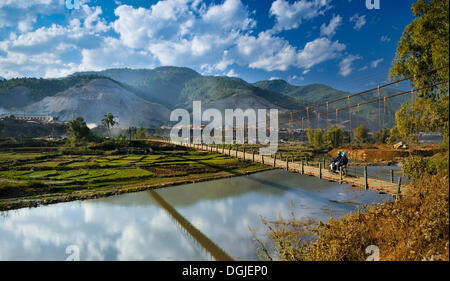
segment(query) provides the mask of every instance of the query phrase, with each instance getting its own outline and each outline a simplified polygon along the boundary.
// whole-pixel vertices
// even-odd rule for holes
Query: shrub
[[[281,220],[275,223],[268,223],[263,220],[264,224],[269,227],[269,236],[273,242],[275,253],[280,260],[331,260],[335,261],[364,260],[370,255],[366,253],[367,246],[374,245],[379,248],[380,260],[449,260],[449,179],[447,174],[439,174],[434,176],[424,177],[413,183],[413,188],[409,189],[401,200],[367,207],[337,219],[330,218],[327,223],[308,221],[304,222],[295,220],[294,217],[288,221]],[[264,245],[260,242],[264,259],[273,259]]]
[[[93,144],[89,145],[89,149],[100,150],[113,150],[117,148],[117,144],[110,140],[106,140],[106,141],[101,142],[103,143]]]
[[[320,147],[323,145],[322,130],[320,129],[312,129],[310,126],[307,130],[307,137],[310,144],[315,147]]]
[[[359,143],[364,143],[368,141],[369,137],[369,130],[365,125],[361,125],[354,129],[353,130],[353,134],[356,142],[357,141]]]
[[[338,147],[344,144],[349,142],[349,135],[342,127],[332,126],[323,134],[323,140],[333,147],[333,148]]]
[[[426,158],[422,157],[416,156],[411,157],[403,161],[402,171],[404,175],[412,179],[417,179],[440,173],[448,174],[448,155],[437,155],[435,156]]]

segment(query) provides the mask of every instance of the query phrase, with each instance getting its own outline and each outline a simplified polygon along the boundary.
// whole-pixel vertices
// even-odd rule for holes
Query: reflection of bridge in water
[[[188,221],[179,213],[166,201],[154,190],[148,191],[157,204],[161,206],[175,221],[181,228],[183,230],[192,238],[216,260],[219,261],[230,261],[233,259],[199,230]]]

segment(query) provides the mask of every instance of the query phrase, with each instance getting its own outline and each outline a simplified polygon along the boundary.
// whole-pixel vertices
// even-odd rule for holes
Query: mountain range
[[[301,86],[292,85],[283,80],[267,80],[254,83],[249,83],[239,78],[216,76],[204,76],[189,68],[164,66],[153,69],[109,69],[101,71],[78,72],[66,77],[57,79],[17,78],[0,81],[0,112],[58,116],[65,121],[81,115],[88,123],[100,124],[104,114],[110,112],[117,117],[121,126],[134,126],[153,127],[170,124],[169,119],[170,111],[176,108],[191,109],[193,100],[201,100],[205,108],[217,108],[221,110],[228,108],[278,108],[281,114],[293,110],[301,110],[308,106],[347,96],[351,93],[337,90],[324,84],[312,84]],[[353,114],[351,118],[358,118],[358,123],[365,124],[374,129],[378,128],[378,103],[362,106],[359,117]],[[393,125],[394,115],[404,100],[400,97],[389,101],[384,109],[387,128]],[[377,97],[377,91],[352,98],[352,103],[360,103]],[[343,112],[337,120],[340,125],[348,126],[348,115]],[[330,104],[329,110],[345,106],[346,100]],[[382,89],[382,95],[389,95],[398,92],[398,89]],[[335,119],[331,120],[324,119],[320,125],[325,126]],[[316,124],[310,121],[307,125]]]

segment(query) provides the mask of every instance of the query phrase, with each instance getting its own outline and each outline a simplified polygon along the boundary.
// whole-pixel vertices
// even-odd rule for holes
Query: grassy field
[[[133,154],[115,155],[110,151],[98,151],[94,154],[89,155],[53,152],[0,151],[0,210],[4,210],[81,199],[93,198],[177,184],[242,175],[268,169],[266,165],[244,161],[223,155],[196,151],[170,145],[164,145],[153,149],[147,154],[139,155]]]

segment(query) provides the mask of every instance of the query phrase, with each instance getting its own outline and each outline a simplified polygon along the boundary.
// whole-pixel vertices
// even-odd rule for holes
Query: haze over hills
[[[291,110],[303,109],[307,106],[346,96],[350,94],[322,84],[313,84],[302,86],[292,85],[283,80],[274,80],[260,81],[252,84],[238,78],[214,76],[204,76],[189,68],[165,66],[152,69],[109,69],[101,71],[80,72],[61,79],[47,79],[23,78],[0,81],[0,112],[20,112],[30,114],[44,114],[60,116],[60,120],[69,120],[80,115],[89,123],[99,123],[105,113],[110,112],[117,116],[122,126],[140,126],[149,127],[170,124],[169,119],[170,110],[177,108],[191,109],[193,100],[201,100],[203,108],[217,108],[222,110],[226,108],[278,108],[281,113]],[[360,121],[373,129],[378,127],[378,103],[361,107]],[[386,107],[386,127],[393,125],[394,114],[402,101],[400,97],[389,101]],[[378,97],[376,92],[352,98],[352,102],[361,102]],[[345,106],[347,101],[330,104],[330,109]],[[393,89],[383,89],[382,95],[389,95],[398,91]],[[349,115],[341,114],[338,124],[344,124]]]

